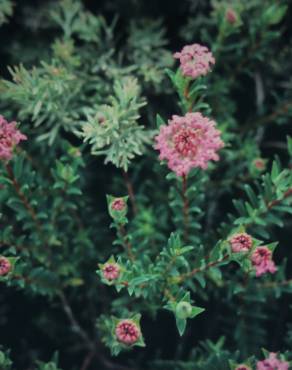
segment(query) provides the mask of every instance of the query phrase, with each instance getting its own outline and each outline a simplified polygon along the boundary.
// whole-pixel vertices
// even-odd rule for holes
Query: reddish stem
[[[189,219],[189,200],[188,200],[186,192],[187,192],[187,176],[185,175],[183,175],[182,180],[182,189],[183,207],[184,226],[184,238],[186,242],[188,238]]]
[[[18,182],[15,177],[11,166],[7,163],[5,167],[6,167],[7,172],[8,176],[12,182],[14,188],[16,193],[24,206],[27,210],[33,220],[34,221],[39,232],[41,232],[41,226],[37,218],[35,211],[31,205],[30,204],[28,200],[21,190],[21,188]]]
[[[184,95],[185,99],[189,102],[189,105],[188,112],[191,113],[193,108],[193,103],[195,102],[190,101],[189,89],[189,85],[187,85],[184,91]]]
[[[291,188],[286,191],[281,199],[278,199],[274,200],[267,204],[267,208],[270,209],[279,204],[285,199],[292,195],[292,188]]]
[[[123,175],[129,196],[132,206],[132,207],[134,214],[137,214],[137,209],[134,192],[132,183],[131,182],[129,178],[128,174],[124,169],[123,171]]]
[[[119,231],[122,238],[128,254],[129,259],[132,261],[136,260],[135,259],[135,258],[132,251],[132,246],[130,242],[128,240],[126,231],[124,227],[124,225],[120,224],[119,227]]]
[[[202,272],[221,263],[225,261],[229,258],[229,255],[227,254],[220,259],[215,261],[210,262],[204,266],[196,268],[185,274],[181,275],[181,277],[180,281],[182,281],[190,277],[191,277],[200,272]]]

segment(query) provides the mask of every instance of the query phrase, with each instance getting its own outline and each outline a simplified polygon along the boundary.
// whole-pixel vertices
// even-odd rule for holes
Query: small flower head
[[[20,132],[16,127],[16,122],[13,122],[9,123],[5,120],[3,116],[0,115],[0,160],[8,161],[12,158],[13,152],[14,147],[21,141],[27,139],[27,137]]]
[[[198,168],[206,169],[210,160],[220,160],[216,152],[225,145],[220,138],[220,131],[215,128],[215,122],[197,112],[198,113],[188,113],[182,117],[174,115],[167,125],[161,125],[159,134],[155,138],[156,141],[155,148],[160,151],[159,159],[168,161],[168,167],[179,176],[187,175],[192,168],[200,167]]]
[[[275,273],[277,269],[273,260],[272,259],[272,253],[268,247],[264,246],[260,247],[257,247],[254,251],[251,256],[251,260],[252,264],[255,268],[256,272],[256,276],[258,277],[266,273]]]
[[[12,266],[10,262],[6,257],[2,256],[0,256],[0,276],[6,276],[11,270]]]
[[[97,119],[98,123],[102,125],[105,124],[106,120],[105,116],[101,113],[99,114],[97,114]]]
[[[109,281],[113,281],[118,279],[120,275],[120,266],[116,263],[112,263],[108,262],[103,265],[102,272],[104,278]]]
[[[257,364],[257,370],[288,370],[289,368],[289,364],[288,362],[279,360],[276,353],[270,353],[268,358],[262,361],[258,361]]]
[[[229,24],[233,24],[236,23],[238,19],[238,15],[237,14],[232,8],[228,8],[226,11],[225,16],[226,19]]]
[[[115,330],[115,334],[118,341],[124,344],[129,346],[134,344],[138,341],[141,336],[141,332],[138,326],[134,321],[129,319],[124,319],[126,320],[121,320],[116,326]]]
[[[212,54],[207,47],[197,44],[188,45],[183,47],[182,51],[174,54],[174,58],[179,59],[180,61],[180,67],[183,75],[187,77],[196,78],[200,76],[206,75],[210,70],[212,65],[215,64],[215,60]]]
[[[241,252],[247,252],[251,249],[252,245],[252,237],[246,233],[242,232],[244,233],[240,233],[234,234],[229,240],[229,244],[230,242],[232,252],[236,253]]]
[[[238,365],[235,369],[236,370],[250,370],[252,369],[248,366],[244,364],[242,364]]]
[[[121,211],[125,209],[126,205],[125,201],[123,201],[125,200],[121,198],[117,198],[113,200],[110,206],[111,206],[111,209],[115,211]]]
[[[257,159],[254,159],[252,163],[255,168],[259,171],[261,171],[265,170],[266,166],[266,161],[264,159],[260,158],[255,158]]]

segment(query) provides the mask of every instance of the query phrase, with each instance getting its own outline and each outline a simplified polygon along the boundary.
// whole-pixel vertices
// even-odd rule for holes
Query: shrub
[[[30,4],[15,4],[0,0],[0,22],[4,36],[17,21],[20,28],[11,35],[11,46],[0,51],[11,66],[0,82],[0,197],[1,201],[0,260],[2,346],[0,350],[0,368],[6,370],[20,368],[46,370],[71,369],[184,369],[209,370],[288,369],[292,359],[292,334],[289,310],[292,281],[289,274],[292,202],[292,140],[289,136],[289,125],[292,115],[290,72],[292,47],[283,37],[291,34],[288,0],[280,3],[271,0],[190,2],[175,5],[175,15],[182,14],[185,24],[176,23],[176,39],[167,32],[168,21],[139,17],[148,14],[142,3],[112,1],[97,6],[102,15],[98,15],[93,5],[91,11],[79,0],[43,2],[34,8]],[[21,31],[29,33],[29,41],[23,43]]]

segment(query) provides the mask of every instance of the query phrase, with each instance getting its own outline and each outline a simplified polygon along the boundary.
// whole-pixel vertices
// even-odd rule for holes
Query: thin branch
[[[24,206],[27,210],[31,217],[35,223],[39,231],[40,229],[41,231],[41,227],[36,215],[36,213],[32,206],[30,204],[28,200],[21,190],[20,186],[14,175],[11,165],[7,163],[6,165],[5,165],[8,176],[11,181],[16,193]]]
[[[274,112],[267,115],[251,121],[247,123],[242,126],[242,131],[245,132],[249,130],[251,128],[260,125],[266,124],[276,119],[280,116],[287,114],[290,108],[291,110],[292,106],[292,101],[287,101],[281,105],[277,107],[277,108]]]
[[[18,197],[29,214],[34,222],[36,226],[37,231],[42,242],[44,246],[47,245],[47,241],[45,236],[43,234],[42,226],[38,220],[36,212],[32,206],[31,206],[29,201],[22,191],[20,185],[14,175],[13,170],[9,163],[5,165],[8,176],[11,181],[15,191]]]
[[[122,239],[126,250],[129,258],[132,261],[136,260],[135,259],[135,257],[132,251],[132,246],[130,242],[129,243],[127,235],[124,225],[120,224],[118,225],[118,229],[120,236]]]
[[[94,344],[90,339],[88,335],[84,329],[81,326],[77,320],[68,301],[66,296],[63,291],[59,291],[59,295],[62,305],[63,309],[69,320],[71,324],[73,330],[84,342],[89,349],[93,350],[94,348]]]
[[[82,327],[75,316],[68,300],[66,296],[63,291],[59,291],[59,295],[62,305],[63,309],[69,320],[71,324],[72,328],[76,333],[83,341],[89,350],[81,366],[80,370],[86,370],[90,365],[95,356],[105,368],[111,370],[139,370],[137,369],[131,368],[121,365],[113,363],[104,356],[101,351],[99,347],[99,342],[91,340],[86,332]]]
[[[291,188],[286,191],[281,199],[277,199],[272,201],[267,204],[267,208],[270,209],[279,204],[284,200],[292,195],[292,188]]]
[[[185,175],[183,175],[182,182],[182,191],[183,205],[183,209],[184,227],[184,238],[186,242],[188,239],[189,220],[189,202],[186,192],[187,194],[187,176]]]
[[[128,174],[129,173],[124,170],[122,171],[124,180],[126,185],[129,196],[132,206],[132,207],[134,214],[137,214],[137,207],[134,192],[133,186],[131,181],[128,175]]]
[[[91,364],[96,354],[96,348],[92,349],[94,350],[89,351],[87,355],[85,357],[81,366],[80,370],[87,370],[88,368]]]
[[[205,271],[212,267],[216,266],[222,263],[223,262],[228,260],[229,256],[230,255],[226,254],[221,259],[214,261],[210,262],[204,266],[196,268],[187,273],[181,275],[180,278],[180,283],[188,278],[192,277],[198,273]]]

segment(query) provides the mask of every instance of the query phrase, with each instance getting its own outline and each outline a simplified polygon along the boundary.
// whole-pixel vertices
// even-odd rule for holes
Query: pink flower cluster
[[[116,263],[106,263],[103,268],[102,271],[103,275],[106,280],[111,281],[118,279],[120,275],[120,268],[118,264]]]
[[[238,18],[237,14],[232,8],[228,8],[225,15],[226,19],[228,23],[232,24],[236,23]]]
[[[231,246],[232,252],[236,253],[241,252],[247,252],[251,249],[252,245],[252,237],[246,233],[236,233],[238,234],[234,234],[229,240],[229,242]]]
[[[173,57],[180,60],[180,66],[183,75],[188,77],[195,78],[205,75],[210,71],[211,65],[215,64],[215,59],[212,54],[207,47],[196,44],[188,45],[184,46],[181,52],[176,52]]]
[[[11,271],[11,267],[12,267],[10,262],[6,257],[2,256],[0,256],[0,276],[5,276]]]
[[[120,342],[127,345],[131,345],[137,342],[141,335],[141,333],[138,327],[134,321],[127,319],[120,321],[117,325],[115,331],[116,336],[119,342]]]
[[[275,273],[277,269],[273,260],[272,259],[272,253],[269,249],[269,248],[265,246],[260,246],[262,247],[257,247],[254,251],[251,256],[251,260],[252,264],[255,268],[256,272],[256,276],[258,277],[268,272],[271,273]]]
[[[288,362],[279,360],[276,353],[270,353],[268,358],[262,361],[258,361],[257,364],[257,370],[288,370],[289,368],[289,364]]]
[[[261,171],[265,169],[266,165],[265,161],[261,158],[256,158],[252,163],[253,165],[256,169]]]
[[[1,114],[0,116],[0,160],[4,160],[9,161],[12,157],[13,149],[15,145],[17,145],[20,141],[25,140],[28,138],[20,132],[16,127],[16,122],[14,122],[8,123]]]
[[[168,161],[168,167],[179,176],[187,175],[192,168],[199,167],[203,169],[207,169],[208,161],[213,160],[217,161],[219,157],[216,152],[225,145],[220,137],[220,131],[215,128],[216,123],[198,112],[196,113],[188,113],[183,117],[175,115],[168,121],[168,125],[161,125],[159,134],[155,138],[156,141],[155,148],[160,151],[159,159]]]
[[[117,198],[113,200],[111,204],[111,209],[115,211],[120,211],[124,209],[126,205],[124,200],[121,198]]]

